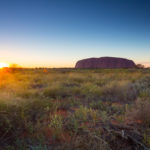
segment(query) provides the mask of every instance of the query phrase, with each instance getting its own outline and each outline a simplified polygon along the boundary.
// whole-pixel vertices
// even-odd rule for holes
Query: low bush
[[[138,95],[138,92],[133,83],[129,83],[129,82],[122,84],[119,82],[114,82],[116,83],[108,84],[108,85],[104,87],[103,92],[103,100],[116,101],[120,101],[124,102],[131,101],[135,100]]]
[[[144,99],[139,98],[136,102],[131,108],[132,109],[129,109],[127,113],[127,117],[132,121],[136,122],[140,124],[150,126],[150,100]]]

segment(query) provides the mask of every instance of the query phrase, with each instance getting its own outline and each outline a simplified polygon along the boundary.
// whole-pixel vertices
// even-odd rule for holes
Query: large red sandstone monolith
[[[98,58],[91,58],[80,60],[77,62],[75,68],[134,68],[136,67],[135,63],[131,60],[126,59],[124,58],[108,57],[102,57]]]

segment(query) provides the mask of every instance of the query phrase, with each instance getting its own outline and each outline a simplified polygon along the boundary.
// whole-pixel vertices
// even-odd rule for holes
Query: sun
[[[0,62],[0,69],[4,68],[9,67],[9,64],[8,63]]]

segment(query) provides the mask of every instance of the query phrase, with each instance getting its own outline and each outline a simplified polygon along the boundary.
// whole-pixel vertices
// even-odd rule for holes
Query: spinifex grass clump
[[[55,108],[55,106],[50,101],[44,100],[43,101],[39,100],[30,100],[24,101],[23,99],[23,102],[21,102],[16,105],[11,104],[7,104],[1,103],[0,106],[0,128],[1,128],[0,132],[1,138],[0,136],[1,141],[1,145],[14,144],[15,144],[18,139],[21,140],[25,139],[25,142],[28,139],[35,141],[33,140],[39,140],[39,138],[43,138],[41,134],[40,130],[44,125],[45,119],[47,118],[47,114],[49,111],[53,111]],[[36,139],[29,139],[33,137]]]
[[[131,109],[128,110],[128,117],[132,119],[134,121],[141,124],[142,125],[150,126],[150,99],[143,99],[139,98],[136,102],[131,108]]]
[[[149,118],[150,80],[150,70],[130,69],[98,69],[88,70],[77,69],[79,70],[71,69],[23,69],[21,70],[17,69],[15,70],[0,71],[0,148],[3,150],[28,150],[43,149],[41,150],[55,149],[68,150],[66,149],[91,150],[103,150],[110,149],[114,150],[127,149],[132,149],[139,146],[128,141],[128,137],[133,138],[132,135],[134,135],[138,132],[140,134],[133,137],[142,137],[135,139],[132,142],[136,141],[140,139],[140,145],[145,144],[145,146],[149,146]],[[127,129],[132,127],[133,129],[129,131]],[[131,133],[136,130],[136,133]]]

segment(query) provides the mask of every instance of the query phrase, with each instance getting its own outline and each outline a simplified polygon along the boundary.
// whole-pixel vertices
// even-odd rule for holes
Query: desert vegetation
[[[87,69],[20,69],[9,69],[1,69],[0,72],[0,149],[5,150],[133,150],[148,150],[150,147],[150,69],[95,69],[91,70]]]

